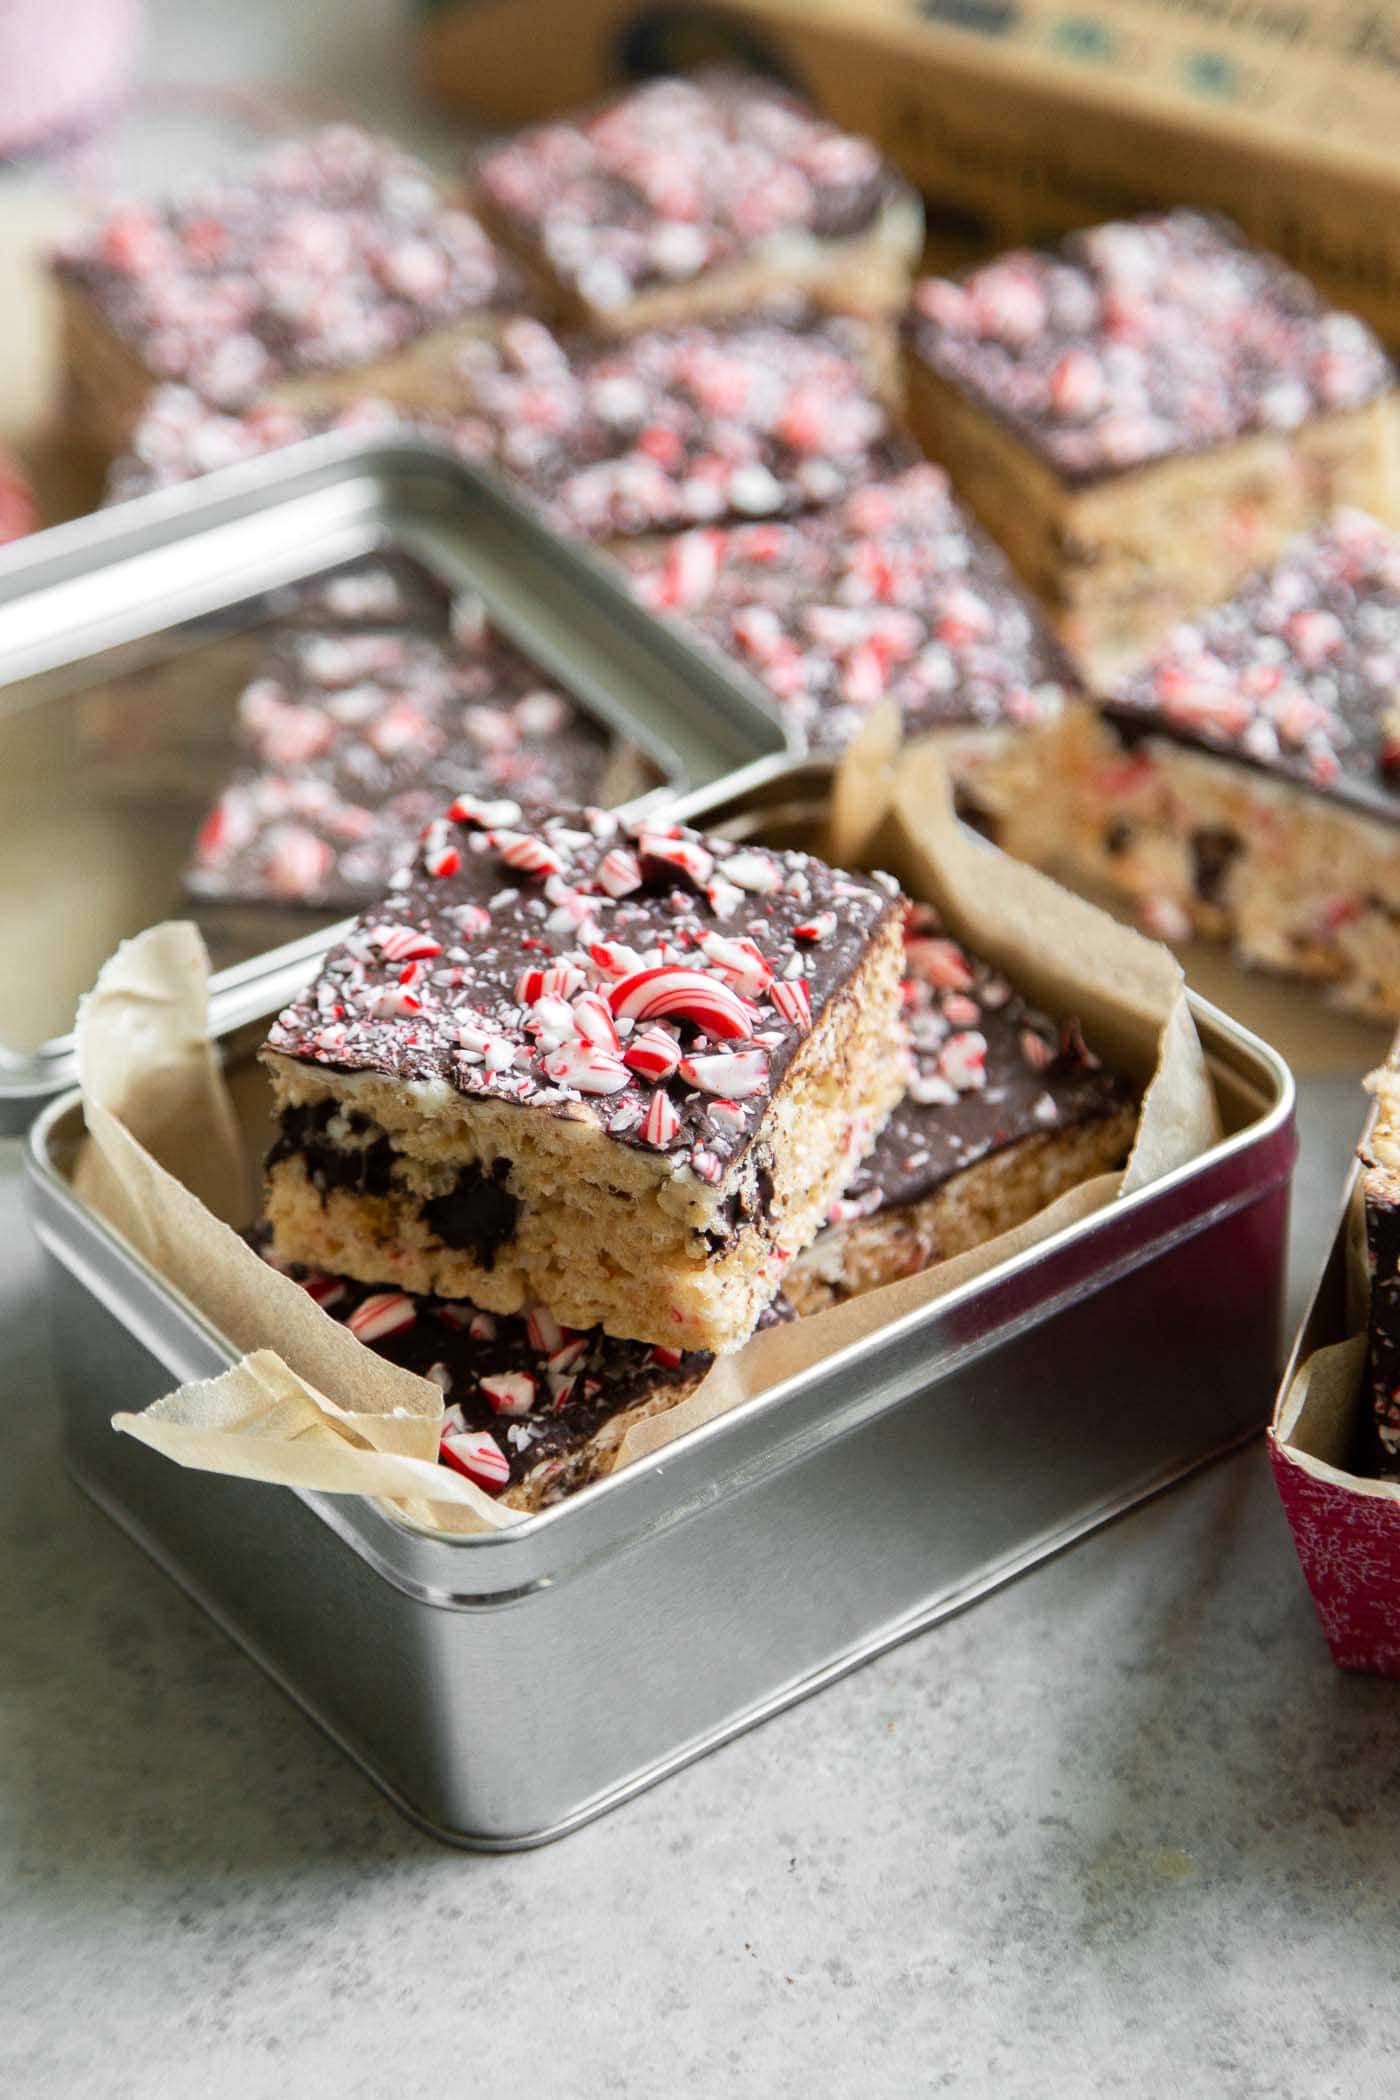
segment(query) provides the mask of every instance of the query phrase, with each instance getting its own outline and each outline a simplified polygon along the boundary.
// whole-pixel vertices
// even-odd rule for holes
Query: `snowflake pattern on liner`
[[[1390,1677],[1400,1676],[1400,1501],[1339,1482],[1317,1480],[1271,1435],[1270,1454],[1275,1480],[1293,1535],[1299,1560],[1334,1661],[1342,1668]]]

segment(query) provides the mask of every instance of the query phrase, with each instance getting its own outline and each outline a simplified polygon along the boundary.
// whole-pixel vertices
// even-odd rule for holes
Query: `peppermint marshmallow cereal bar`
[[[871,314],[892,313],[902,305],[923,238],[922,207],[869,140],[842,132],[782,89],[756,76],[716,72],[646,81],[597,111],[545,122],[483,152],[476,161],[473,201],[487,225],[526,265],[546,301],[570,323],[607,335],[753,311],[777,293],[800,291],[823,304]]]
[[[1246,581],[1230,601],[1171,634],[1147,664],[1121,681],[1100,710],[1070,710],[1049,733],[1046,793],[1011,813],[1002,842],[1020,856],[1115,890],[1136,906],[1146,930],[1168,939],[1196,932],[1231,939],[1244,962],[1325,981],[1336,1004],[1383,1018],[1400,1011],[1400,538],[1361,513],[1343,513],[1324,530],[1297,541],[1274,567]]]
[[[428,406],[458,397],[453,361],[462,342],[526,303],[521,275],[467,212],[450,202],[424,167],[392,144],[339,125],[272,148],[242,176],[200,183],[167,204],[124,204],[61,247],[53,261],[61,296],[70,430],[106,455],[121,451],[137,423],[147,394],[162,382],[180,382],[219,409],[239,413],[254,401],[279,400],[313,414],[356,394],[380,392],[403,404]]]
[[[1054,253],[1010,252],[958,281],[931,278],[916,286],[907,335],[911,415],[928,451],[948,467],[958,492],[1003,546],[1087,669],[1101,680],[1155,642],[1172,622],[1222,598],[1245,574],[1275,557],[1290,536],[1317,525],[1336,504],[1356,504],[1387,517],[1395,507],[1391,369],[1376,339],[1357,317],[1327,309],[1313,288],[1272,256],[1250,249],[1226,222],[1181,210],[1071,235]]]
[[[309,906],[358,904],[379,895],[410,859],[421,829],[455,792],[608,800],[616,752],[608,734],[547,680],[536,664],[491,626],[479,601],[463,599],[455,607],[451,639],[405,629],[313,629],[289,634],[273,645],[239,700],[241,765],[202,824],[184,882],[191,894],[205,899],[282,902]],[[618,785],[636,786],[635,776],[618,768]]]
[[[653,609],[675,614],[704,640],[760,678],[777,698],[794,744],[813,755],[836,756],[851,742],[876,703],[892,697],[901,709],[906,741],[934,735],[943,743],[959,786],[975,805],[987,766],[1010,756],[1023,730],[1058,715],[1072,673],[1035,604],[1014,579],[1002,555],[954,502],[943,470],[926,463],[853,492],[834,508],[794,520],[695,530],[625,557],[636,593]]]
[[[458,357],[461,404],[453,413],[411,416],[409,423],[470,459],[494,464],[539,504],[557,529],[598,542],[671,532],[690,526],[789,515],[831,502],[917,456],[888,407],[879,345],[870,327],[842,316],[818,321],[795,311],[720,329],[698,327],[646,334],[604,348],[559,338],[524,317],[505,325],[495,341],[478,340]],[[333,428],[383,435],[402,425],[391,404],[362,398],[328,416],[304,416],[278,404],[234,415],[219,413],[186,389],[164,388],[157,394],[108,482],[108,501],[137,495]]]
[[[428,832],[408,883],[361,919],[308,992],[280,1015],[264,1049],[281,1127],[268,1161],[267,1210],[276,1257],[407,1291],[466,1298],[497,1314],[545,1305],[559,1322],[667,1347],[724,1351],[739,1347],[875,1139],[904,1085],[900,1018],[903,903],[890,879],[847,876],[804,854],[744,847],[665,824],[628,830],[598,809],[552,815],[461,799]]]
[[[1069,1189],[1124,1162],[1133,1142],[1137,1107],[1130,1088],[1103,1068],[1073,1024],[1061,1027],[1026,1002],[1007,980],[946,935],[932,907],[915,905],[906,924],[905,997],[911,1043],[909,1084],[862,1167],[831,1208],[827,1226],[790,1268],[783,1289],[802,1315],[944,1261],[1024,1222]]]

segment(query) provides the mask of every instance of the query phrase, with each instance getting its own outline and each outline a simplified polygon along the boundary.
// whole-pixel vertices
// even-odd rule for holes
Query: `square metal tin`
[[[1228,1130],[1211,1152],[630,1468],[503,1533],[451,1539],[411,1525],[386,1506],[184,1472],[108,1426],[115,1408],[139,1408],[179,1381],[216,1375],[232,1361],[228,1344],[76,1198],[66,1174],[82,1127],[76,1095],[53,1104],[32,1129],[27,1162],[36,1228],[47,1252],[67,1460],[79,1483],[416,1819],[451,1843],[506,1850],[556,1837],[877,1653],[945,1617],[1264,1426],[1279,1362],[1289,1185],[1295,1149],[1293,1080],[1277,1054],[1214,1008],[1193,1001]]]
[[[639,748],[667,792],[694,793],[725,776],[756,777],[787,764],[783,731],[760,689],[635,603],[607,558],[557,536],[496,477],[423,439],[331,435],[21,540],[0,554],[0,886],[25,909],[9,912],[0,943],[0,1129],[21,1130],[38,1104],[74,1081],[70,1028],[78,997],[117,942],[162,917],[198,917],[214,957],[213,1014],[221,1030],[256,1012],[269,971],[285,963],[289,985],[302,981],[335,913],[197,905],[182,897],[179,877],[199,820],[232,761],[235,703],[280,591],[378,550],[415,564],[448,593],[469,585],[497,624],[592,714]]]

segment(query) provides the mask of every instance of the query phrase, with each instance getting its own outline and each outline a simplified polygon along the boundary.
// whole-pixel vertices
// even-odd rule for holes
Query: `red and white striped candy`
[[[756,995],[773,982],[773,970],[755,943],[747,937],[730,938],[713,932],[707,932],[700,937],[699,945],[707,960],[737,991],[748,996]]]
[[[976,1031],[964,1031],[949,1038],[939,1055],[939,1071],[959,1092],[978,1090],[986,1086],[986,1070],[987,1044],[985,1036]]]
[[[342,1299],[346,1294],[347,1287],[343,1279],[316,1271],[301,1280],[301,1287],[322,1309],[328,1309]]]
[[[610,850],[599,864],[596,877],[599,885],[610,897],[617,899],[634,891],[640,887],[643,879],[640,865],[635,855],[625,848],[618,847]]]
[[[962,993],[950,993],[942,1001],[942,1010],[945,1018],[952,1027],[959,1029],[975,1028],[981,1017],[981,1009],[975,1000]]]
[[[975,979],[962,948],[952,939],[935,937],[916,937],[905,942],[905,956],[907,967],[922,981],[942,989],[966,992],[974,986]]]
[[[658,1088],[653,1091],[641,1132],[643,1141],[654,1148],[665,1148],[675,1139],[681,1127],[680,1116],[664,1090]]]
[[[595,967],[605,976],[622,978],[644,969],[644,958],[638,951],[623,943],[599,941],[589,944],[587,952]]]
[[[369,1003],[373,1018],[380,1020],[401,1018],[422,1012],[422,1000],[407,986],[397,985],[382,988],[371,994]]]
[[[496,1318],[491,1314],[483,1311],[476,1311],[471,1316],[468,1326],[469,1337],[476,1341],[491,1341],[495,1339],[498,1331]]]
[[[620,1051],[621,1043],[612,1013],[605,999],[595,991],[582,994],[573,1001],[571,1011],[577,1033],[582,1039],[598,1048],[615,1053]]]
[[[768,996],[772,1004],[787,1021],[804,1030],[811,1027],[810,999],[806,982],[800,978],[776,981],[768,988]]]
[[[1033,1071],[1044,1071],[1053,1063],[1056,1053],[1054,1047],[1034,1029],[1026,1028],[1021,1031],[1019,1040],[1021,1053],[1024,1061]]]
[[[634,1036],[623,1054],[623,1063],[644,1078],[661,1079],[669,1078],[679,1064],[681,1053],[679,1043],[663,1030],[654,1028],[644,1030]]]
[[[745,1111],[737,1101],[718,1099],[710,1104],[708,1111],[709,1120],[718,1127],[733,1132],[738,1132],[744,1128],[746,1117]]]
[[[504,829],[495,829],[492,833],[492,844],[506,865],[519,873],[537,877],[562,873],[564,864],[560,857],[546,841],[533,834]]]
[[[511,800],[484,801],[461,794],[449,805],[448,816],[459,823],[488,831],[518,824],[522,813],[519,805]]]
[[[737,1100],[750,1097],[766,1087],[768,1079],[768,1058],[760,1049],[693,1057],[682,1060],[679,1069],[681,1078],[707,1092]]]
[[[681,966],[664,965],[630,974],[609,990],[608,1002],[614,1015],[641,1021],[672,1016],[688,1019],[703,1031],[722,1040],[745,1039],[752,1035],[752,1021],[743,1003],[735,992],[713,975]]]
[[[536,1397],[536,1381],[530,1374],[519,1372],[506,1372],[482,1376],[478,1381],[494,1412],[516,1417],[530,1413]]]
[[[644,832],[638,840],[638,853],[642,858],[656,860],[675,868],[684,875],[698,888],[702,888],[714,872],[714,856],[694,839],[672,837],[662,834]]]
[[[450,915],[464,938],[471,938],[490,932],[492,924],[490,913],[482,906],[475,904],[466,904],[453,909]]]
[[[441,1419],[440,1430],[440,1438],[450,1435],[465,1433],[466,1428],[464,1415],[460,1404],[454,1403],[445,1408]],[[433,1367],[441,1370],[442,1365]]]
[[[782,870],[769,856],[753,851],[742,851],[732,855],[722,863],[721,871],[723,878],[749,892],[757,894],[772,894],[782,887],[783,878]]]
[[[402,961],[431,958],[442,953],[441,945],[430,933],[405,925],[383,925],[369,930],[364,937],[388,961]]]
[[[729,882],[717,875],[706,886],[706,895],[715,917],[722,920],[731,918],[744,902],[744,891],[737,885]]]
[[[628,1084],[628,1072],[619,1058],[588,1043],[579,1041],[566,1044],[544,1059],[546,1076],[558,1084],[569,1086],[584,1094],[603,1096],[619,1091]]]
[[[364,1300],[348,1317],[346,1325],[362,1342],[373,1343],[412,1326],[416,1319],[416,1309],[413,1300],[403,1292],[384,1292],[374,1294]]]
[[[449,842],[434,842],[425,843],[423,854],[423,863],[426,873],[435,878],[447,878],[457,873],[461,866],[461,855],[456,845]]]
[[[535,1349],[546,1354],[560,1347],[564,1339],[564,1331],[548,1308],[538,1304],[527,1313],[527,1333],[531,1346]]]
[[[293,826],[281,826],[269,840],[263,867],[264,877],[271,889],[281,896],[295,899],[310,894],[320,887],[331,870],[334,858],[332,848],[312,832]]]
[[[657,1368],[672,1369],[679,1368],[683,1359],[683,1352],[667,1345],[654,1345],[651,1351],[651,1364]]]
[[[830,911],[824,911],[816,914],[809,920],[795,926],[793,932],[796,938],[819,943],[829,938],[836,925],[836,915]]]
[[[723,1177],[724,1170],[722,1161],[711,1151],[702,1147],[695,1147],[690,1156],[690,1165],[692,1170],[698,1177],[709,1185],[717,1185]]]
[[[586,1336],[574,1336],[550,1352],[547,1361],[547,1368],[551,1379],[564,1376],[579,1363],[587,1351],[588,1341]]]
[[[509,1460],[490,1431],[483,1430],[459,1436],[445,1436],[440,1443],[440,1456],[446,1463],[489,1492],[497,1492],[508,1484],[510,1475]]]

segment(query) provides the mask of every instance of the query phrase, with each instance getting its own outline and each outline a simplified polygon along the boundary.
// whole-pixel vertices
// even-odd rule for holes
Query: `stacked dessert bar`
[[[1135,1123],[1132,1097],[1069,1029],[1058,1028],[922,913],[912,917],[890,878],[843,873],[811,857],[604,813],[461,801],[430,827],[408,880],[362,916],[306,992],[278,1017],[264,1049],[278,1120],[265,1187],[268,1251],[367,1343],[429,1372],[448,1396],[444,1459],[522,1507],[536,1507],[610,1469],[630,1422],[674,1403],[763,1322],[819,1307],[914,1271],[1020,1221],[1090,1173],[1122,1163]]]

